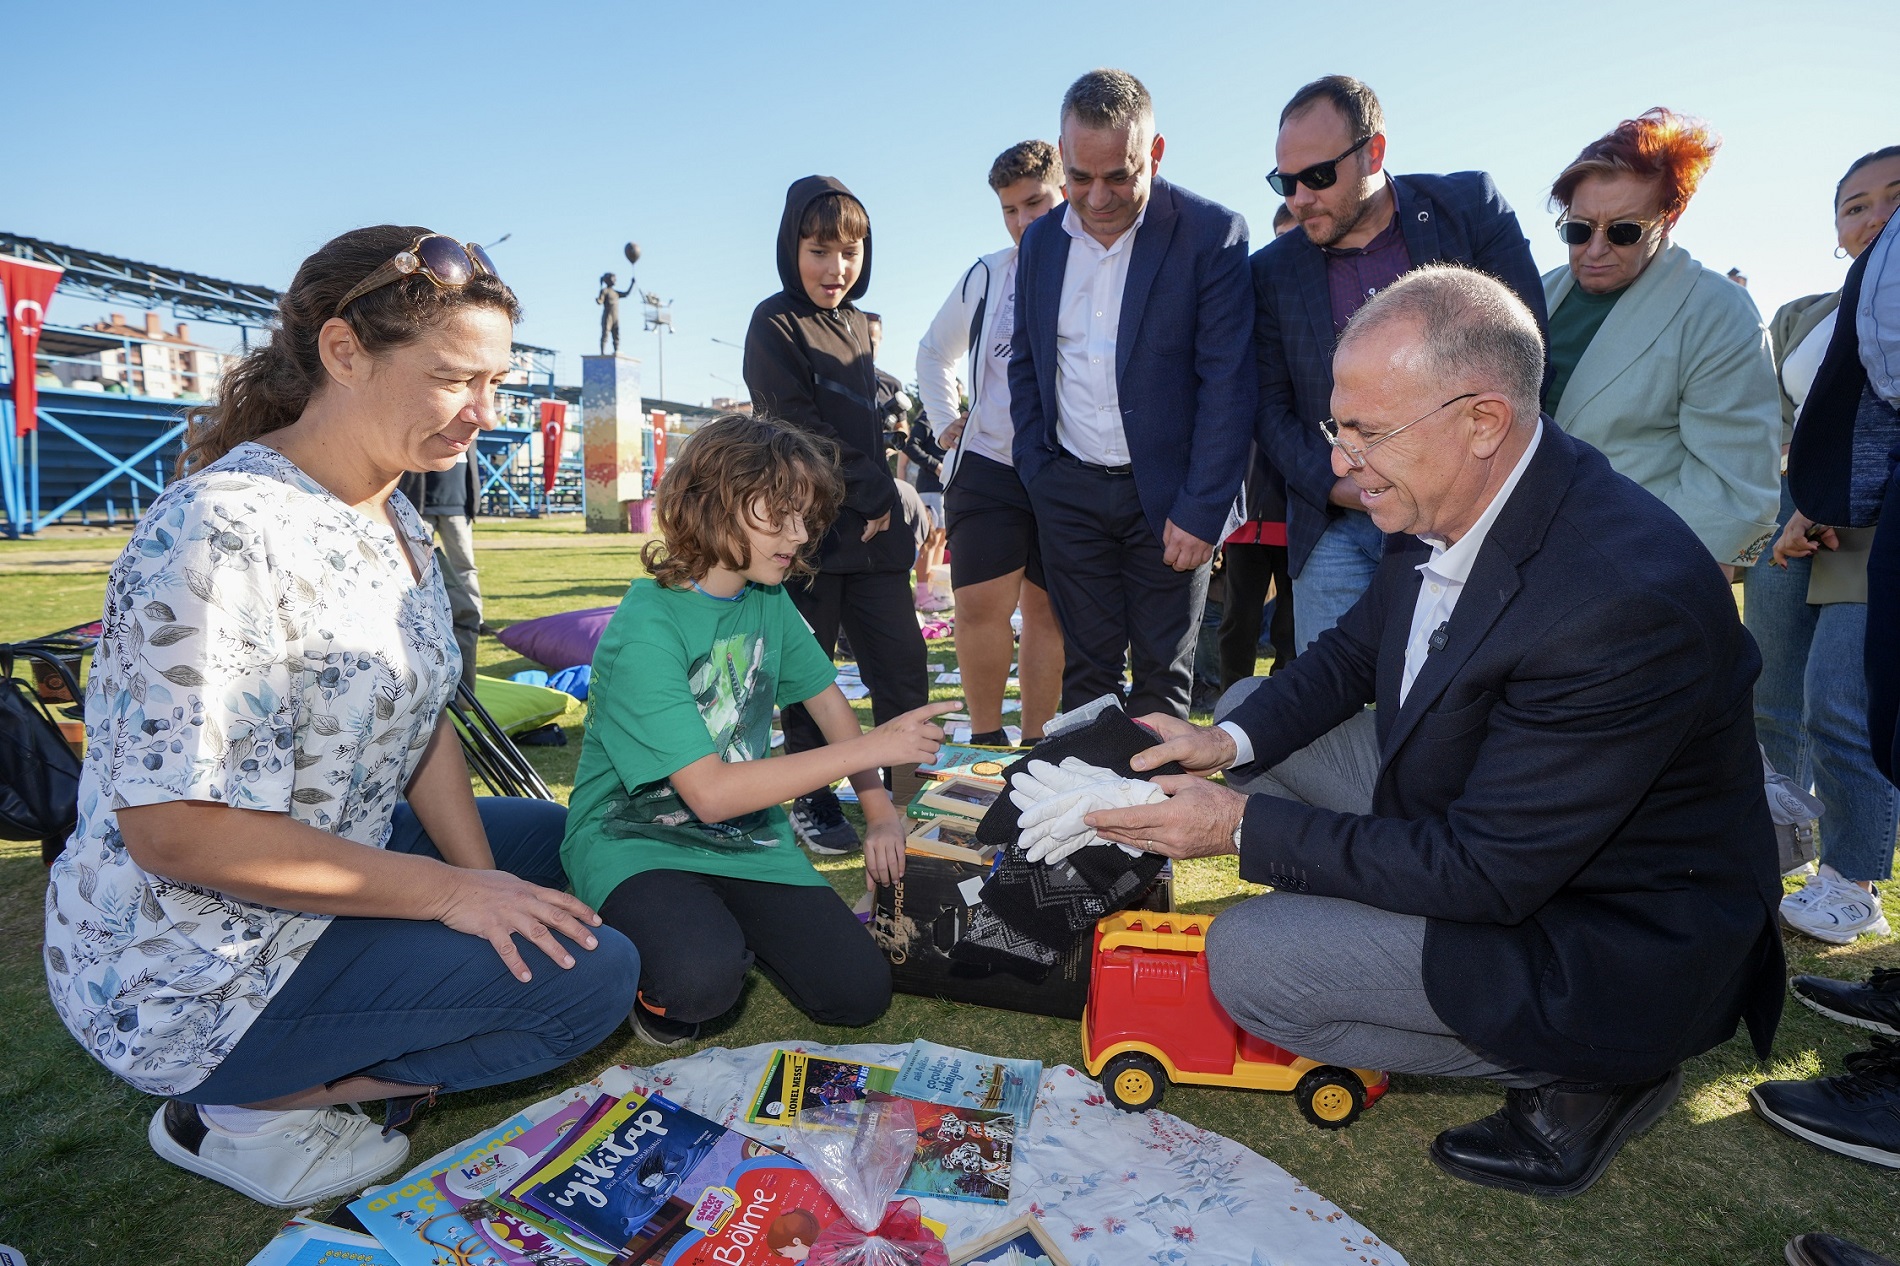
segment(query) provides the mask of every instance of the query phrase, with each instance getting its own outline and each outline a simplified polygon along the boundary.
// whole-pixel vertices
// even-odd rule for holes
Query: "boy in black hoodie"
[[[790,185],[778,235],[777,266],[783,289],[757,305],[747,333],[743,372],[756,414],[786,419],[828,437],[838,445],[846,494],[837,519],[821,543],[816,575],[786,582],[794,602],[827,653],[834,653],[841,625],[856,655],[878,724],[928,701],[926,649],[914,613],[908,574],[917,551],[906,529],[885,455],[882,420],[876,409],[877,384],[867,321],[853,302],[868,291],[871,256],[870,224],[864,207],[839,180],[812,175]],[[795,800],[790,817],[797,836],[812,852],[838,855],[862,847],[856,832],[844,818],[831,789]],[[824,745],[824,737],[802,706],[792,706],[781,717],[788,754]]]

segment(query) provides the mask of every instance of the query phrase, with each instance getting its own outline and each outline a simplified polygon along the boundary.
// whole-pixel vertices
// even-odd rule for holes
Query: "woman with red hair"
[[[1656,107],[1590,143],[1553,183],[1552,200],[1562,208],[1557,230],[1569,249],[1569,265],[1545,275],[1551,370],[1544,406],[1559,427],[1600,449],[1616,469],[1654,493],[1689,524],[1732,581],[1772,543],[1777,522],[1780,431],[1779,398],[1768,341],[1747,290],[1699,263],[1669,238],[1721,142],[1705,123]]]

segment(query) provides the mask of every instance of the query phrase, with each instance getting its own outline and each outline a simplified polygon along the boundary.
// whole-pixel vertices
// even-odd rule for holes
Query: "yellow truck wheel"
[[[1100,1080],[1109,1101],[1124,1112],[1143,1112],[1159,1104],[1167,1082],[1165,1069],[1152,1057],[1136,1052],[1125,1052],[1114,1057],[1104,1066]]]
[[[1351,1124],[1365,1107],[1365,1092],[1363,1082],[1349,1070],[1333,1066],[1321,1066],[1306,1073],[1295,1087],[1294,1097],[1301,1114],[1314,1126],[1324,1129],[1341,1129]]]

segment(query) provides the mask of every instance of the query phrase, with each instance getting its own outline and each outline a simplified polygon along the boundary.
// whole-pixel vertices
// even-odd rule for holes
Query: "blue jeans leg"
[[[1868,733],[1868,690],[1862,659],[1868,608],[1865,604],[1843,603],[1819,607],[1813,643],[1806,665],[1804,728],[1807,733],[1814,791],[1825,807],[1820,827],[1821,860],[1854,881],[1885,880],[1891,876],[1896,833],[1900,826],[1900,792],[1884,778],[1875,764]]]
[[[1775,769],[1805,789],[1811,785],[1810,738],[1803,721],[1810,655],[1820,609],[1806,603],[1811,566],[1808,559],[1793,559],[1784,570],[1765,558],[1743,572],[1743,612],[1745,626],[1758,644],[1763,666],[1755,690],[1755,714],[1758,738]],[[1793,509],[1784,479],[1779,523],[1785,524]]]
[[[631,1010],[639,973],[638,953],[625,937],[605,926],[594,930],[599,947],[590,952],[558,936],[576,962],[565,971],[529,942],[515,942],[533,977],[528,983],[514,979],[489,942],[431,921],[338,916],[329,925],[211,1077],[183,1098],[199,1104],[244,1104],[264,1101],[355,1075],[451,1091],[504,1083],[548,1072],[601,1043]],[[477,803],[499,867],[548,887],[566,887],[557,856],[567,814],[560,805],[524,799],[478,798]],[[390,849],[433,856],[438,854],[406,805],[396,810]]]
[[[1293,581],[1294,628],[1300,651],[1304,651],[1323,631],[1333,628],[1369,587],[1383,554],[1384,536],[1365,513],[1349,510],[1329,524]]]

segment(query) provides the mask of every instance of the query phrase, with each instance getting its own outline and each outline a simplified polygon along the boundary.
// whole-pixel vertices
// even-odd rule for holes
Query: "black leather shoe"
[[[1814,1011],[1837,1021],[1891,1036],[1900,1036],[1900,970],[1876,969],[1863,984],[1810,975],[1796,975],[1789,985],[1796,998]]]
[[[1479,1121],[1444,1131],[1431,1144],[1430,1159],[1448,1174],[1475,1183],[1544,1197],[1565,1197],[1583,1192],[1601,1176],[1624,1143],[1660,1119],[1680,1094],[1682,1083],[1680,1068],[1660,1078],[1632,1085],[1557,1082],[1533,1089],[1508,1089],[1501,1110]]]
[[[1831,1235],[1807,1233],[1789,1240],[1785,1250],[1785,1259],[1789,1266],[1900,1266],[1888,1258],[1877,1254]]]
[[[1750,1090],[1750,1101],[1757,1114],[1783,1131],[1828,1150],[1890,1168],[1900,1168],[1900,1041],[1875,1037],[1871,1049],[1849,1053],[1843,1061],[1847,1071],[1839,1075],[1807,1081],[1766,1081]]]

